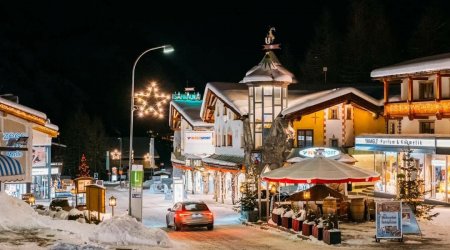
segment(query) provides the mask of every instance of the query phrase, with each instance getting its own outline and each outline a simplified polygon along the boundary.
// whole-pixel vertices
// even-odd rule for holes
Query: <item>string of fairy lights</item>
[[[161,92],[156,82],[151,82],[149,86],[143,91],[135,93],[135,105],[138,117],[142,117],[150,115],[157,118],[164,118],[164,106],[170,99],[170,95],[165,93]]]

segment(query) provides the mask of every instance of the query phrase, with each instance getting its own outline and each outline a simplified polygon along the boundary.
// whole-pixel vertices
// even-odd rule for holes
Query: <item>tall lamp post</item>
[[[119,169],[118,174],[119,172],[119,179],[120,185],[122,188],[122,176],[123,172],[122,165],[122,152],[123,154],[122,147],[122,137],[118,137],[117,139],[119,140],[120,144],[120,153],[121,153],[119,161]]]
[[[163,49],[164,54],[165,53],[170,53],[174,51],[174,50],[173,46],[169,45],[162,45],[164,46],[160,46],[148,49],[140,54],[135,61],[132,70],[132,78],[131,95],[130,116],[130,127],[129,148],[129,167],[128,171],[129,183],[129,206],[128,213],[131,217],[132,213],[131,208],[131,175],[132,163],[133,141],[133,120],[135,108],[134,102],[135,94],[134,95],[135,69],[137,64],[140,58],[145,54],[149,52],[154,50]]]

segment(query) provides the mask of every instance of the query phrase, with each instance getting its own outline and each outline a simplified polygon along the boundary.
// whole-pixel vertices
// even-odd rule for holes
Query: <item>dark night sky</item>
[[[47,113],[53,123],[62,126],[64,122],[80,105],[90,114],[100,116],[104,120],[108,134],[115,136],[117,131],[124,135],[128,134],[131,73],[134,60],[145,49],[164,44],[172,44],[177,52],[165,57],[161,52],[152,52],[143,57],[136,68],[136,89],[140,89],[147,80],[158,80],[166,92],[181,91],[187,82],[201,91],[208,81],[240,81],[246,72],[262,58],[261,46],[269,26],[275,26],[277,41],[284,47],[288,46],[290,54],[297,58],[303,58],[311,39],[315,23],[324,8],[328,8],[344,33],[348,19],[349,1],[323,1],[319,0],[279,6],[271,6],[261,3],[255,8],[220,7],[207,11],[200,10],[190,11],[184,9],[170,10],[170,6],[141,5],[126,1],[115,3],[111,1],[90,1],[86,3],[64,1],[25,3],[0,3],[0,93],[13,93],[19,95],[21,103]],[[394,32],[398,43],[404,43],[417,23],[417,15],[428,1],[384,1],[389,22],[395,23]],[[155,122],[148,118],[147,122],[135,121],[135,135],[145,135],[145,130],[167,128],[167,120]],[[173,0],[165,5],[174,5]]]

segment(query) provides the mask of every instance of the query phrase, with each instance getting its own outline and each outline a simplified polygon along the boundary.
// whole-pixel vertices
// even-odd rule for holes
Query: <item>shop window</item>
[[[332,138],[334,139],[330,139],[330,147],[334,148],[338,148],[339,146],[338,139]]]
[[[222,137],[222,146],[226,146],[226,134],[223,134]]]
[[[332,120],[337,120],[338,118],[338,107],[331,107],[333,108],[329,108],[328,113],[329,111],[328,116],[331,121]]]
[[[308,147],[312,147],[313,145],[313,130],[297,130],[297,147],[301,148]]]
[[[434,97],[434,82],[432,81],[422,81],[424,82],[419,82],[419,98],[422,99],[433,99]]]
[[[421,121],[420,124],[420,133],[423,134],[434,134],[435,130],[434,123],[434,121]]]

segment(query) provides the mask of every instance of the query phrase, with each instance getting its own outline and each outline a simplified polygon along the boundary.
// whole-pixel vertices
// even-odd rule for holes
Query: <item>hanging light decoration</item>
[[[139,117],[143,117],[148,115],[152,115],[154,117],[162,119],[164,117],[163,113],[164,111],[163,107],[170,99],[170,95],[160,92],[156,82],[152,82],[144,91],[140,91],[135,93],[136,105],[135,109],[137,112]]]

